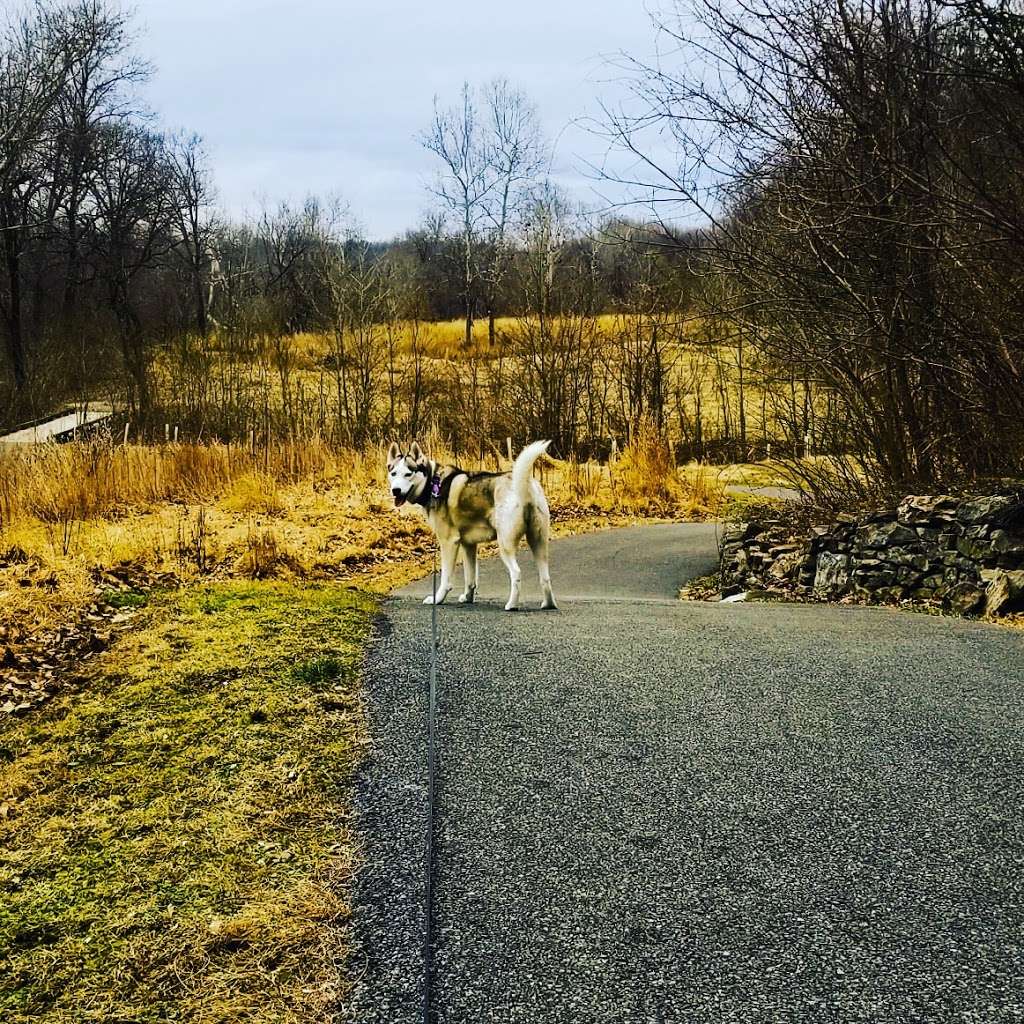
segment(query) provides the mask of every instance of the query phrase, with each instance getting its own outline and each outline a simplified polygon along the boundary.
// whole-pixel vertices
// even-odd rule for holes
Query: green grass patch
[[[105,657],[86,686],[26,718],[0,726],[0,1017],[11,1024],[50,1022],[315,1022],[328,1020],[347,987],[343,966],[348,883],[353,863],[350,800],[353,776],[365,742],[357,674],[374,604],[347,588],[231,583],[151,598],[145,626],[129,635]]]
[[[129,590],[127,591],[112,591],[103,596],[106,604],[112,607],[120,609],[135,609],[143,607],[148,603],[148,599],[146,595],[139,592]]]
[[[739,493],[741,494],[724,494],[719,509],[719,518],[726,522],[740,522],[779,518],[787,503],[757,495]]]

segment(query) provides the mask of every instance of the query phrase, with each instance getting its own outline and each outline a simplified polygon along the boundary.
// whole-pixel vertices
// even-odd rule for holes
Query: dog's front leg
[[[439,542],[441,561],[441,575],[436,591],[436,604],[442,604],[452,588],[452,582],[459,544],[457,539],[453,541]],[[423,603],[428,605],[434,603],[435,595],[431,594],[424,599]]]

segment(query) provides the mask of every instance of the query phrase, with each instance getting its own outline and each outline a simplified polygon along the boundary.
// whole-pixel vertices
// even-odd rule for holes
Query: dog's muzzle
[[[406,501],[406,497],[400,489],[394,488],[392,492],[394,498],[395,506],[398,507],[402,506]]]

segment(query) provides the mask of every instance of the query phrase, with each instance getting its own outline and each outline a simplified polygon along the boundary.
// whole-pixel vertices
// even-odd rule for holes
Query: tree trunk
[[[7,340],[7,349],[13,373],[16,391],[22,392],[28,381],[28,372],[23,333],[19,229],[15,226],[10,201],[5,201],[3,205],[3,222],[2,226],[4,258],[8,281],[9,300],[4,311]]]
[[[745,450],[747,446],[746,411],[745,407],[744,346],[742,332],[738,339],[738,416],[741,446]]]
[[[200,265],[196,264],[193,268],[193,284],[196,307],[197,328],[202,338],[206,338],[209,332],[206,299],[206,294],[202,277],[202,270]]]

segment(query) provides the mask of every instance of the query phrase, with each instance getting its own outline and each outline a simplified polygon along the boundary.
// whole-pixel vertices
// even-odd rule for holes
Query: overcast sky
[[[600,161],[606,146],[576,124],[579,119],[597,115],[599,97],[614,104],[624,93],[620,72],[606,62],[623,51],[646,58],[656,50],[655,30],[642,0],[238,0],[140,0],[135,5],[140,32],[139,49],[157,68],[145,95],[166,127],[192,129],[204,137],[213,164],[222,207],[235,215],[258,208],[260,197],[299,199],[309,193],[342,195],[369,237],[386,238],[417,224],[430,202],[424,187],[432,173],[432,159],[416,138],[429,124],[435,93],[446,103],[454,100],[464,79],[477,84],[502,75],[533,97],[548,137],[558,140],[556,176],[589,206],[600,202],[584,169],[585,160]]]

